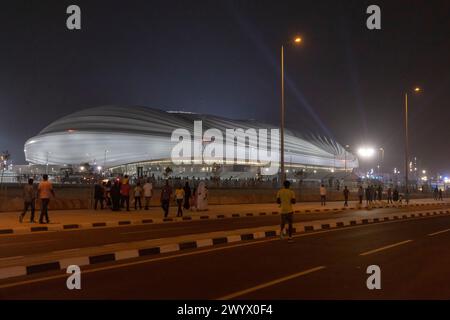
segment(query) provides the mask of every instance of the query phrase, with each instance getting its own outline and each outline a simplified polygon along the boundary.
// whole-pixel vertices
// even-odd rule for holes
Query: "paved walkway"
[[[8,212],[0,213],[0,230],[10,229],[21,230],[30,232],[30,228],[35,228],[31,231],[42,231],[77,228],[103,226],[110,226],[139,223],[160,223],[164,222],[162,209],[158,207],[152,207],[148,210],[128,211],[113,212],[109,209],[99,210],[62,210],[49,212],[51,223],[47,225],[34,224],[28,223],[30,213],[27,213],[23,223],[19,223],[18,219],[19,213],[15,212]],[[273,203],[259,204],[223,205],[209,206],[209,210],[200,212],[192,211],[185,211],[183,218],[175,218],[176,214],[176,207],[171,207],[169,213],[169,221],[187,220],[216,218],[237,217],[268,215],[279,212],[278,204]],[[330,210],[337,211],[343,210],[343,201],[337,202],[328,202],[326,206],[321,206],[318,202],[301,203],[295,204],[294,208],[297,214],[307,214],[311,212],[329,212]],[[411,205],[428,203],[435,204],[450,203],[447,198],[444,202],[438,202],[431,199],[415,199],[410,202]],[[349,209],[359,209],[361,208],[357,201],[349,201]],[[388,206],[384,201],[381,203],[375,203],[376,207]],[[36,222],[38,219],[39,212],[36,212]],[[48,228],[44,230],[42,228]]]

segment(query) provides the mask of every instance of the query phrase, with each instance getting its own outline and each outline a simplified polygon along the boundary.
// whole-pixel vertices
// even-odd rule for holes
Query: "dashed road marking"
[[[379,252],[385,250],[395,247],[412,242],[414,240],[407,240],[393,244],[382,247],[372,250],[365,252],[360,254],[360,256],[364,256]]]

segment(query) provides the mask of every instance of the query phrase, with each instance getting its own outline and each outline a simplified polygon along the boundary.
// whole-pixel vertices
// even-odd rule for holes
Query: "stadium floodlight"
[[[357,152],[360,157],[365,158],[369,158],[373,157],[375,153],[375,149],[370,147],[360,147]]]

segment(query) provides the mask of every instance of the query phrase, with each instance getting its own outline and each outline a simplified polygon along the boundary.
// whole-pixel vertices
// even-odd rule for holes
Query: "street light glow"
[[[364,158],[372,158],[375,153],[375,152],[374,148],[368,147],[360,147],[357,152],[359,156],[360,156]]]
[[[414,90],[416,92],[420,92],[421,90],[421,88],[419,87],[415,87]]]
[[[298,44],[302,42],[302,38],[300,37],[296,37],[294,41],[294,42]]]

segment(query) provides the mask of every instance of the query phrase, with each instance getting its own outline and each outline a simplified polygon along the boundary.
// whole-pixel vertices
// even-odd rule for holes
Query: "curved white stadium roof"
[[[76,165],[86,163],[102,165],[109,167],[132,163],[156,160],[165,160],[170,159],[171,151],[176,142],[171,142],[171,135],[174,130],[180,128],[186,129],[193,133],[194,120],[203,120],[203,132],[210,128],[216,128],[225,132],[225,129],[277,128],[270,125],[251,120],[232,120],[216,116],[198,114],[182,112],[168,112],[152,108],[140,106],[102,106],[87,109],[71,114],[53,122],[45,128],[36,136],[29,139],[25,144],[25,154],[26,160],[33,164]],[[287,164],[344,168],[345,164],[345,149],[336,142],[327,138],[316,136],[305,137],[296,132],[286,131],[285,136],[285,160]],[[353,168],[358,166],[358,160],[354,155],[347,153],[347,168]]]

